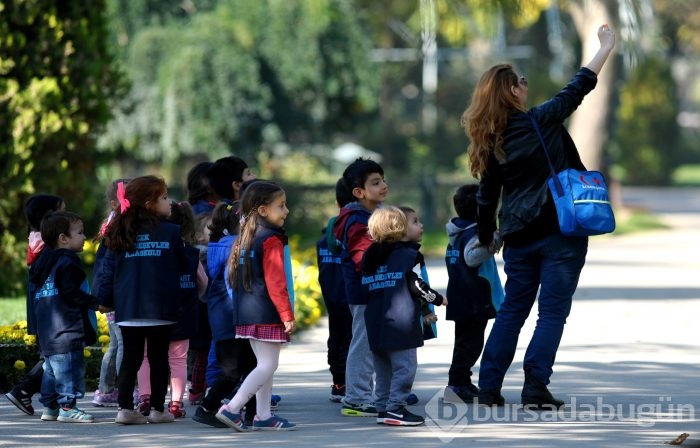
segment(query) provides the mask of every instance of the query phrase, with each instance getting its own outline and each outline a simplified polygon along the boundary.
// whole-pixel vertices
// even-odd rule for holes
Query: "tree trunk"
[[[598,76],[598,82],[595,90],[586,97],[582,104],[572,116],[569,126],[569,130],[576,144],[583,162],[589,170],[607,170],[603,157],[605,147],[608,143],[608,118],[611,111],[611,101],[614,85],[614,78],[615,65],[609,59]],[[615,16],[609,8],[615,8],[618,3],[602,0],[580,0],[569,2],[569,10],[582,44],[582,66],[590,61],[600,46],[596,31],[601,24],[609,23],[617,35],[618,42],[621,37],[614,21]]]

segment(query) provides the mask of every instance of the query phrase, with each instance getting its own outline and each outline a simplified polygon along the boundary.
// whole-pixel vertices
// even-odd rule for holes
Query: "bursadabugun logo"
[[[427,416],[425,424],[442,442],[448,443],[454,439],[467,425],[469,421],[467,415],[469,410],[467,404],[457,398],[454,403],[443,401],[443,390],[439,390],[425,405],[425,409]]]
[[[695,421],[695,409],[693,405],[673,403],[672,396],[661,396],[653,403],[610,403],[605,401],[604,397],[572,397],[562,408],[540,410],[518,404],[507,403],[500,407],[481,406],[471,403],[466,404],[455,396],[450,396],[446,403],[443,399],[443,390],[439,390],[424,406],[427,416],[425,424],[443,443],[449,443],[470,424],[481,422],[507,422],[511,423],[526,422],[631,422],[641,427],[651,427],[660,421]]]

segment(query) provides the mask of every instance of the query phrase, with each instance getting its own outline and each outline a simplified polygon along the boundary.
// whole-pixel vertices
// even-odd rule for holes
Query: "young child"
[[[243,159],[235,156],[229,156],[216,160],[206,173],[212,190],[221,200],[225,201],[234,202],[240,199],[240,190],[243,182],[254,179],[255,177],[248,165]]]
[[[406,236],[401,240],[404,242],[411,242],[416,245],[416,249],[420,249],[420,245],[423,235],[423,226],[417,213],[413,208],[406,206],[397,207],[405,214],[407,221],[407,229]],[[422,302],[421,314],[423,317],[423,328],[424,340],[428,340],[437,337],[437,331],[436,327],[437,317],[434,312],[434,305],[426,302]],[[423,258],[421,254],[421,261],[416,270],[416,274],[419,275],[424,282],[429,285],[427,269]],[[412,393],[407,397],[407,404],[412,405],[417,403],[418,399],[416,395]]]
[[[215,378],[208,382],[211,386],[193,417],[195,421],[215,427],[227,427],[214,416],[223,400],[232,393],[242,377],[250,373],[256,367],[256,359],[248,339],[237,339],[233,322],[233,298],[227,289],[225,277],[225,267],[239,230],[239,218],[234,205],[221,202],[217,205],[212,216],[211,230],[208,254],[208,273],[211,280],[207,298],[212,336],[215,343],[215,355],[220,371]],[[244,420],[247,426],[252,425],[256,407],[256,401],[254,395],[246,405],[246,415]]]
[[[424,423],[424,418],[406,410],[406,401],[414,380],[417,368],[417,347],[423,346],[423,319],[421,314],[422,302],[438,305],[447,304],[447,300],[427,285],[419,274],[423,258],[416,243],[406,240],[409,225],[405,214],[397,207],[387,206],[374,211],[368,222],[368,232],[374,242],[365,252],[362,263],[362,286],[370,297],[365,312],[368,343],[372,353],[376,379],[376,395],[377,423],[400,426],[416,426]]]
[[[228,271],[227,279],[235,294],[233,311],[236,337],[248,339],[256,358],[257,365],[246,378],[231,401],[220,408],[215,417],[236,431],[247,431],[250,427],[245,424],[240,413],[242,408],[252,396],[256,395],[256,415],[252,426],[252,430],[294,430],[296,425],[277,415],[271,415],[270,405],[273,375],[278,366],[281,344],[290,341],[290,335],[297,329],[289,291],[293,289],[284,270],[287,239],[283,227],[288,212],[285,192],[278,184],[266,181],[257,181],[247,188],[241,200],[241,212],[242,220],[240,236],[235,242],[227,264]]]
[[[123,358],[119,373],[119,408],[115,422],[125,424],[164,423],[174,421],[173,415],[163,409],[168,383],[168,354],[172,324],[179,319],[181,273],[187,270],[187,260],[179,226],[164,220],[170,215],[170,203],[168,199],[166,182],[155,176],[143,176],[132,179],[118,195],[121,206],[120,212],[108,227],[105,236],[105,243],[108,249],[102,269],[102,283],[98,292],[101,305],[115,309],[115,320],[121,328],[124,348]],[[147,418],[134,409],[133,395],[137,372],[143,361],[144,346],[146,342],[150,367],[151,403],[152,408]]]
[[[367,223],[372,212],[386,200],[388,186],[384,179],[384,172],[379,164],[371,160],[358,158],[344,170],[343,179],[346,187],[355,200],[342,208],[333,227],[333,233],[336,239],[342,243],[343,249],[341,257],[346,297],[352,317],[352,336],[346,363],[346,392],[341,413],[346,416],[377,417],[377,411],[373,403],[372,379],[374,372],[372,357],[368,344],[364,316],[368,298],[361,286],[360,265],[364,252],[372,243],[367,233]]]
[[[98,387],[93,396],[92,404],[99,407],[112,407],[118,405],[116,383],[118,371],[123,357],[122,340],[121,330],[114,320],[114,311],[106,313],[110,341],[102,359]],[[100,229],[100,233],[95,240],[100,242],[97,250],[93,267],[93,275],[92,294],[97,296],[100,285],[100,278],[101,266],[107,251],[106,247],[102,242],[106,229],[120,208],[116,190],[123,187],[129,181],[125,179],[117,179],[109,184],[106,193],[109,213]]]
[[[180,226],[180,233],[185,245],[184,249],[187,260],[187,269],[181,275],[180,279],[181,301],[178,319],[171,329],[168,357],[170,372],[170,388],[171,400],[167,408],[174,418],[183,418],[186,414],[183,403],[183,399],[187,381],[187,358],[189,347],[189,340],[197,332],[197,310],[200,296],[205,294],[207,287],[208,279],[203,267],[199,260],[199,250],[194,247],[195,242],[195,219],[189,203],[171,201],[171,212],[168,221]],[[146,353],[137,375],[140,392],[139,403],[137,408],[142,415],[147,416],[150,412],[150,365]]]
[[[100,306],[97,298],[84,291],[88,289],[86,274],[77,253],[82,251],[85,239],[82,219],[76,214],[66,211],[56,211],[45,216],[41,224],[41,234],[46,246],[30,270],[29,294],[34,298],[33,313],[37,327],[37,336],[45,361],[40,400],[45,407],[40,420],[76,423],[93,423],[95,418],[77,407],[77,399],[82,398],[85,392],[85,377],[84,347],[96,341],[96,330],[93,325],[95,310],[105,311]]]
[[[478,398],[479,389],[471,382],[472,369],[481,354],[484,343],[484,334],[488,320],[497,316],[494,302],[499,306],[503,297],[503,291],[498,276],[493,255],[486,246],[475,247],[478,242],[478,231],[476,222],[478,185],[464,185],[458,188],[453,198],[453,202],[457,217],[451,219],[445,227],[449,238],[445,258],[448,274],[447,296],[451,300],[446,312],[446,319],[454,321],[455,325],[453,356],[448,375],[448,385],[444,391],[443,401],[455,403],[472,402]],[[488,268],[496,280],[492,283],[482,276],[482,270]],[[495,251],[499,250],[501,245],[500,237],[494,235]]]
[[[37,258],[44,247],[44,243],[41,237],[40,229],[41,221],[47,213],[59,210],[64,210],[66,206],[62,197],[49,194],[37,194],[29,198],[25,203],[24,209],[28,224],[28,245],[26,263],[29,268]],[[25,374],[21,381],[8,392],[4,396],[21,411],[28,415],[33,415],[32,396],[40,391],[42,380],[44,359],[43,355],[30,371]],[[33,313],[34,299],[27,294],[26,306],[27,320],[28,324],[27,329],[28,334],[36,335],[36,324],[33,320]],[[39,353],[42,353],[39,346]]]
[[[345,386],[346,363],[352,332],[352,316],[346,299],[341,260],[342,246],[333,234],[333,226],[337,219],[337,215],[329,220],[326,227],[322,231],[323,235],[317,242],[317,260],[319,272],[318,279],[328,315],[328,327],[329,335],[327,343],[328,350],[327,358],[333,382],[329,398],[332,402],[341,402],[345,397]],[[343,179],[342,177],[336,182],[336,204],[341,209],[349,203],[354,201],[354,198],[346,188]]]

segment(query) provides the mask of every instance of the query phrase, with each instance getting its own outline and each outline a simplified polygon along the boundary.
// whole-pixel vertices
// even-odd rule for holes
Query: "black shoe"
[[[449,403],[471,403],[478,399],[479,389],[471,383],[467,386],[454,386],[448,385],[445,389],[443,396],[443,401]]]
[[[380,411],[382,412],[378,412],[377,419],[377,424],[383,424],[385,423],[384,420],[385,419],[387,414],[386,411]]]
[[[207,411],[206,409],[199,405],[192,419],[197,422],[218,428],[226,428],[227,426],[222,422],[217,419],[214,412]]]
[[[9,392],[5,394],[5,397],[21,411],[28,415],[34,415],[34,410],[31,399],[32,395],[27,393],[19,388],[15,387]]]
[[[329,400],[333,402],[340,403],[345,397],[346,388],[345,384],[339,385],[334,383],[331,387],[331,392],[329,396]]]
[[[478,393],[478,404],[484,406],[504,406],[505,402],[504,398],[501,394],[499,389],[493,389],[489,390],[480,390]]]
[[[405,407],[401,407],[392,411],[386,411],[386,415],[383,422],[384,424],[396,426],[416,426],[424,424],[425,419],[421,416],[416,415],[409,412]],[[379,422],[379,416],[378,418],[378,424]]]
[[[545,384],[536,379],[534,376],[526,372],[525,375],[525,380],[521,396],[521,402],[523,406],[531,408],[542,409],[557,409],[563,407],[565,403],[563,400],[556,399],[550,392]]]

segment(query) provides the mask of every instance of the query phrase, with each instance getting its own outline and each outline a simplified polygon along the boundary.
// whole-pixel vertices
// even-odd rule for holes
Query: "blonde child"
[[[236,298],[233,309],[236,337],[249,339],[258,364],[246,378],[231,401],[220,408],[215,418],[237,431],[247,431],[251,428],[244,422],[240,411],[252,396],[256,396],[256,414],[252,426],[252,430],[293,430],[296,425],[276,415],[271,414],[270,404],[273,376],[278,366],[281,345],[290,341],[290,335],[295,331],[296,327],[289,290],[294,288],[288,284],[284,268],[287,239],[283,226],[289,211],[286,205],[285,191],[276,183],[258,180],[246,189],[241,200],[242,221],[239,238],[235,242],[227,264],[227,281],[232,286]]]
[[[168,383],[168,352],[172,325],[179,319],[180,276],[187,266],[185,249],[178,226],[165,220],[171,213],[166,184],[162,178],[154,176],[143,176],[132,179],[125,187],[118,190],[120,210],[106,230],[105,243],[108,249],[102,269],[102,283],[98,292],[101,304],[115,310],[115,320],[122,330],[123,347],[123,358],[119,373],[118,401],[119,407],[115,422],[123,424],[165,423],[174,421],[173,415],[163,410]],[[133,395],[137,372],[143,361],[144,345],[148,343],[147,354],[150,366],[151,409],[147,418],[134,410]]]
[[[447,300],[427,285],[416,271],[420,269],[423,259],[416,243],[406,240],[409,227],[405,213],[396,207],[388,206],[374,210],[368,221],[368,231],[373,242],[364,255],[362,261],[362,286],[370,297],[364,315],[369,346],[372,354],[376,379],[375,391],[376,395],[377,423],[398,426],[416,426],[424,423],[424,418],[406,410],[407,399],[414,381],[417,368],[417,347],[423,346],[424,339],[421,315],[423,302],[436,305],[447,304]]]

